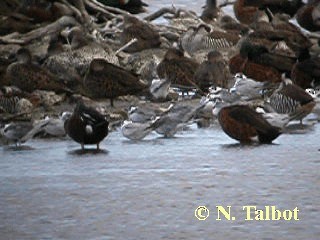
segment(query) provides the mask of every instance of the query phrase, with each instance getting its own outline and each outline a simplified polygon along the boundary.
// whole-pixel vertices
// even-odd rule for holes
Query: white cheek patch
[[[92,134],[93,131],[92,126],[88,125],[87,124],[85,130],[87,134]]]

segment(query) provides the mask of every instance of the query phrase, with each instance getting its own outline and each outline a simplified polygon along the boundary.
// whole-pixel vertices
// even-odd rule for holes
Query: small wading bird
[[[1,134],[10,142],[14,142],[17,147],[29,139],[27,136],[26,138],[26,136],[33,127],[31,122],[14,122],[14,123],[10,123],[5,125],[3,129],[1,129]]]
[[[244,74],[238,73],[234,76],[235,82],[234,86],[230,89],[230,93],[234,93],[241,97],[244,100],[261,99],[264,91],[268,88],[268,84],[271,88],[271,83],[267,82],[260,82],[256,81],[253,79],[247,78]]]
[[[66,133],[64,127],[64,122],[70,117],[72,113],[68,112],[63,112],[61,116],[58,117],[60,118],[51,118],[47,116],[46,118],[39,121],[35,124],[33,126],[32,130],[28,132],[26,136],[24,137],[30,138],[41,133],[45,136],[58,137],[62,137],[66,135]]]
[[[149,89],[152,96],[153,96],[154,100],[163,101],[165,101],[169,93],[169,90],[171,83],[169,80],[165,79],[153,79]]]
[[[84,148],[84,144],[96,144],[98,151],[99,149],[99,143],[107,136],[108,132],[108,127],[109,123],[105,117],[100,113],[94,109],[85,105],[81,100],[76,106],[70,118],[65,121],[64,126],[66,132],[68,136],[69,136],[75,141],[81,144],[82,151]]]
[[[205,107],[207,102],[206,101],[195,106],[185,103],[178,103],[174,105],[170,105],[167,111],[164,112],[157,121],[156,123],[157,127],[156,126],[155,130],[158,134],[162,135],[166,138],[170,138],[174,136],[177,132],[187,125],[188,122],[201,110]]]
[[[313,88],[309,88],[305,90],[314,100],[316,103],[316,104],[312,111],[315,115],[316,114],[318,121],[320,120],[320,94],[319,90],[311,89]]]
[[[145,122],[144,123],[138,122],[134,122],[126,120],[124,122],[122,126],[121,127],[121,131],[123,136],[131,140],[141,140],[154,130],[157,126],[157,122],[159,118],[159,117],[154,120]]]

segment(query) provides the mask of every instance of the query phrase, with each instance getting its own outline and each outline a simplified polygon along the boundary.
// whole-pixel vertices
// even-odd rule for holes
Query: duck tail
[[[269,131],[263,132],[258,131],[258,138],[260,143],[270,143],[280,135],[282,134],[282,130],[280,128],[271,126],[270,129],[267,130]]]

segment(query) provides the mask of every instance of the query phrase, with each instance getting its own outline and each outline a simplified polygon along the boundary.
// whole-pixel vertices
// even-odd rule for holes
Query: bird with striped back
[[[267,100],[271,107],[278,113],[284,113],[296,116],[295,119],[299,120],[301,125],[304,117],[311,113],[316,104],[314,100],[305,90],[293,83],[290,79],[286,78],[283,73],[282,77],[283,79],[279,86],[272,94]]]

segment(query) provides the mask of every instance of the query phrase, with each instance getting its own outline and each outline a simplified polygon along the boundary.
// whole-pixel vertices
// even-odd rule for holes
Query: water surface
[[[216,126],[206,129],[192,129],[178,134],[174,139],[164,139],[155,134],[140,142],[134,142],[124,139],[119,132],[112,132],[101,144],[102,152],[89,151],[80,155],[79,145],[68,139],[58,139],[50,140],[36,139],[29,142],[20,150],[5,146],[0,147],[0,239],[149,239],[308,239],[318,239],[320,234],[319,192],[320,148],[319,143],[320,127],[317,125],[305,134],[283,134],[270,145],[254,145],[242,146],[228,137]],[[300,221],[244,221],[245,217],[241,207],[245,205],[255,205],[262,209],[266,205],[274,205],[281,210],[298,208]],[[199,12],[204,1],[174,1],[164,0],[158,1],[144,0],[150,4],[149,13],[165,6],[171,6],[172,1],[177,7],[182,7]],[[216,221],[215,205],[232,206],[232,213],[236,217],[235,221]],[[199,205],[204,205],[211,210],[209,218],[205,221],[200,221],[195,218],[194,211]]]
[[[80,155],[79,145],[68,139],[56,140],[37,139],[30,141],[24,149],[17,150],[6,146],[1,148],[0,173],[0,225],[1,239],[229,239],[316,239],[320,233],[319,196],[319,175],[320,163],[318,142],[320,131],[319,125],[304,134],[287,134],[280,136],[272,145],[254,145],[242,146],[225,135],[218,126],[214,126],[208,129],[192,129],[180,133],[174,139],[164,139],[153,133],[145,141],[135,142],[124,139],[119,132],[112,132],[101,144],[102,152],[89,151]],[[298,206],[300,221],[244,221],[243,205],[256,205],[261,208],[266,205],[274,205],[281,209],[293,209]],[[215,205],[232,206],[235,221],[216,221]],[[204,205],[212,211],[207,221],[200,221],[195,218],[194,211],[199,205]]]

